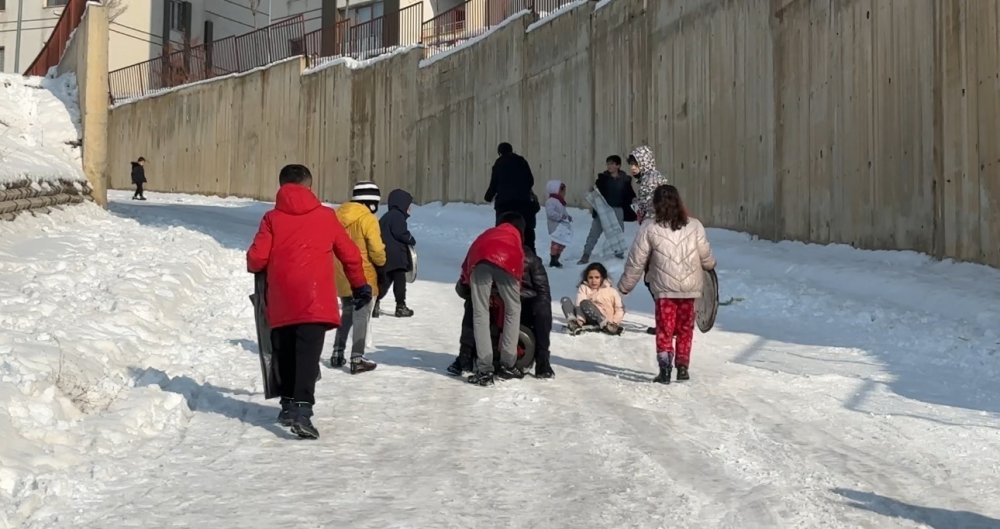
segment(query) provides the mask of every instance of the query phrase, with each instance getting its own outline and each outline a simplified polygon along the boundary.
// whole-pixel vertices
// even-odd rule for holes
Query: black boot
[[[338,368],[342,367],[346,365],[346,360],[344,355],[344,351],[335,351],[331,357],[331,366],[334,368]]]
[[[677,365],[677,373],[676,380],[681,381],[686,381],[690,379],[688,370],[688,366],[682,365]]]
[[[494,385],[494,377],[493,373],[476,373],[467,379],[469,383],[481,386],[487,386]]]
[[[562,268],[562,265],[559,260],[559,256],[555,255],[551,255],[550,257],[550,261],[549,266],[555,268]]]
[[[319,432],[311,422],[312,410],[312,405],[307,403],[296,403],[292,405],[291,414],[291,431],[303,439],[319,439]]]
[[[657,354],[657,360],[659,368],[659,375],[653,379],[653,382],[664,384],[669,384],[671,379],[673,354],[665,351]]]
[[[373,306],[372,318],[378,318],[380,315],[380,301],[376,301],[374,307]]]
[[[504,380],[517,379],[521,379],[525,377],[523,370],[515,366],[508,367],[502,365],[496,370],[496,375],[500,378]]]
[[[397,303],[395,311],[395,316],[398,318],[406,318],[414,316],[414,311],[410,309],[403,303]]]
[[[278,416],[278,421],[281,426],[289,427],[292,423],[292,400],[287,398],[282,397],[280,400],[281,410]]]
[[[363,357],[351,358],[351,366],[350,370],[352,375],[361,373],[371,371],[377,368],[377,363],[374,362]]]
[[[536,361],[535,368],[534,377],[540,379],[549,379],[555,377],[554,372],[549,361],[545,360]]]

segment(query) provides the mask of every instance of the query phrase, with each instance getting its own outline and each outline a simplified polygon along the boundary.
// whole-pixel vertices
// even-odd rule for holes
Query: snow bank
[[[338,65],[345,65],[351,69],[358,69],[363,68],[422,47],[418,44],[404,46],[393,47],[382,53],[364,60],[357,60],[351,57],[346,56],[322,58],[317,59],[320,63],[303,71],[303,75],[313,74]]]
[[[86,182],[82,167],[82,154],[79,146],[82,130],[75,75],[69,74],[53,79],[0,73],[0,190],[13,183],[28,180],[39,183],[63,181]]]
[[[553,11],[540,14],[539,20],[529,25],[526,31],[529,33],[538,28],[550,22],[555,18],[580,6],[590,3],[593,0],[578,0],[564,5]]]
[[[241,268],[242,252],[223,249],[210,237],[178,227],[150,227],[114,216],[91,204],[36,217],[25,216],[0,226],[0,359],[0,527],[15,526],[39,506],[43,497],[68,493],[75,481],[60,478],[64,469],[89,460],[113,457],[119,447],[180,428],[192,412],[184,403],[183,391],[169,391],[160,388],[176,382],[165,375],[200,362],[204,345],[191,334],[207,323],[219,325],[211,316],[241,313],[246,307],[231,304],[241,297],[232,296],[217,305],[210,301],[218,297],[205,289],[214,284],[232,284],[248,277]],[[118,398],[132,386],[125,401]]]
[[[494,33],[516,20],[531,13],[529,10],[522,10],[510,16],[499,24],[488,29],[488,31],[464,41],[456,45],[420,61],[419,66],[421,68],[425,67],[467,48],[485,39]]]

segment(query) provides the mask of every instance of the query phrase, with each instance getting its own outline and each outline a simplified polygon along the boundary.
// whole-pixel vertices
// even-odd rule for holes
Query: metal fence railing
[[[486,33],[511,16],[523,11],[531,12],[538,16],[543,16],[578,0],[466,0],[460,4],[436,16],[422,25],[421,40],[425,47],[425,56],[429,57],[458,45],[467,40]]]
[[[44,46],[24,74],[30,76],[45,76],[50,68],[58,65],[65,49],[73,33],[79,25],[81,21],[86,8],[87,0],[70,0],[63,6],[63,11]]]
[[[348,27],[345,48],[342,54],[361,60],[376,56],[400,47],[421,43],[421,37],[420,28],[423,21],[423,3],[418,3],[394,12]]]
[[[521,0],[524,1],[528,1],[533,2],[532,11],[537,14],[542,15],[550,13],[562,7],[577,1],[578,0]]]
[[[287,58],[304,55],[307,45],[303,17],[300,15],[242,35],[230,37],[176,51],[167,50],[162,56],[117,70],[109,73],[109,87],[113,101],[149,95],[170,88],[215,77],[244,72]]]
[[[305,52],[310,65],[315,66],[324,62],[323,59],[330,59],[341,56],[347,48],[348,36],[348,31],[351,25],[351,19],[342,19],[336,23],[333,27],[321,28],[306,34],[305,39],[306,48]],[[324,50],[324,38],[330,38],[330,50]]]
[[[108,78],[112,101],[145,96],[177,86],[225,75],[244,72],[286,58],[305,55],[312,67],[344,55],[361,61],[406,46],[420,43],[425,49],[425,56],[430,56],[447,50],[469,39],[485,33],[513,15],[526,10],[542,17],[577,0],[468,0],[428,20],[423,20],[423,3],[418,3],[373,19],[355,24],[349,19],[340,20],[332,27],[305,33],[303,16],[299,15],[252,32],[174,51],[168,50],[160,57],[111,72]],[[86,1],[70,0],[69,5],[82,4]]]

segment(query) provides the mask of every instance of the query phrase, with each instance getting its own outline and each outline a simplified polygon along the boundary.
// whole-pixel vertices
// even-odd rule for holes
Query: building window
[[[351,25],[355,25],[370,21],[383,16],[383,11],[384,7],[383,2],[379,1],[363,6],[352,8],[347,12],[341,8],[341,15],[351,20]]]
[[[68,0],[46,0],[46,4],[45,7],[50,8],[62,7],[67,5]]]
[[[5,70],[5,49],[4,47],[0,47],[0,73],[4,72]],[[1,0],[0,0],[1,3],[3,1]]]
[[[190,2],[178,0],[170,0],[170,28],[174,31],[183,32],[187,30],[191,8]]]
[[[4,11],[6,10],[5,1],[7,0],[0,0],[0,11]]]

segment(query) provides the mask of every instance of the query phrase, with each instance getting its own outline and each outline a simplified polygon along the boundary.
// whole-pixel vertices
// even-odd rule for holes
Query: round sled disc
[[[715,270],[704,271],[705,277],[702,292],[702,296],[695,301],[696,321],[699,329],[704,333],[706,333],[713,328],[717,315],[719,303],[719,298],[718,279]]]
[[[532,333],[527,327],[522,325],[520,329],[518,341],[518,358],[516,364],[517,367],[526,370],[533,364],[535,352],[535,339]]]
[[[412,246],[408,246],[408,248],[411,259],[412,266],[410,270],[406,272],[406,283],[412,283],[416,280],[417,274],[417,254],[415,248]]]

